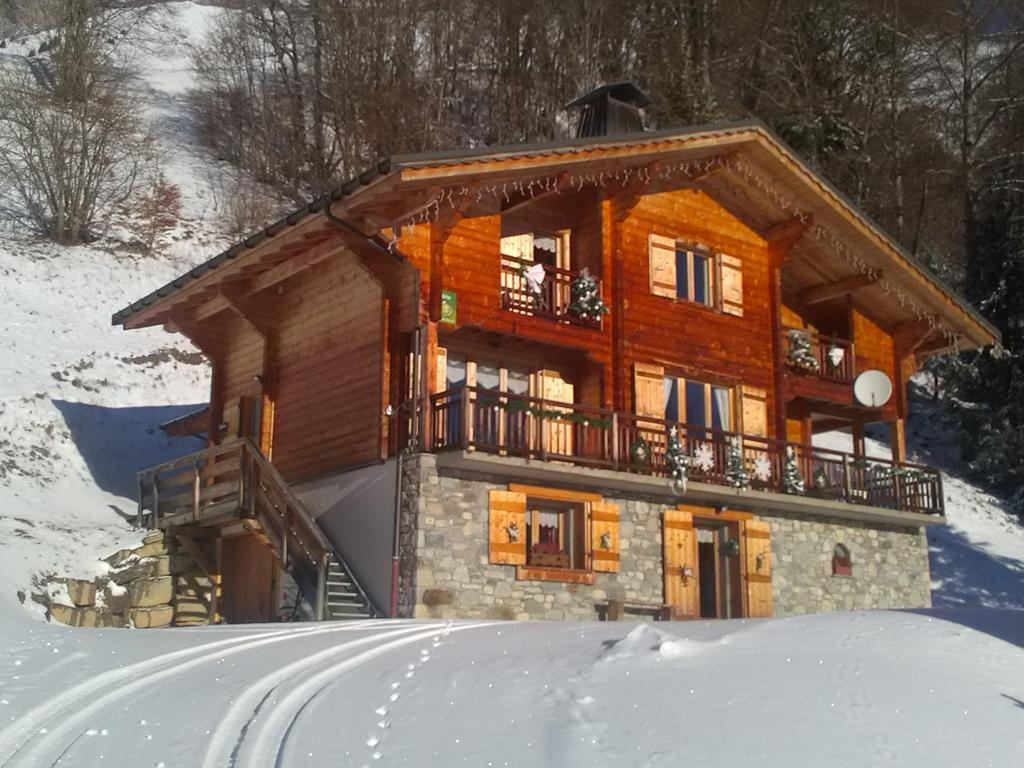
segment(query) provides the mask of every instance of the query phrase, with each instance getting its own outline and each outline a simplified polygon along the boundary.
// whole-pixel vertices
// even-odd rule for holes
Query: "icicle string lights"
[[[442,204],[454,207],[456,199],[471,197],[479,204],[486,198],[502,200],[507,205],[513,198],[532,199],[539,195],[560,194],[566,191],[581,192],[585,187],[624,188],[633,180],[645,185],[655,178],[667,181],[677,176],[694,179],[719,169],[727,169],[739,175],[746,183],[755,188],[778,209],[806,225],[811,221],[810,215],[797,207],[783,191],[744,161],[730,156],[717,155],[702,159],[658,164],[654,170],[649,166],[639,166],[610,171],[548,175],[528,180],[518,180],[485,185],[450,187],[441,190],[436,198],[415,214],[394,224],[393,231],[398,232],[401,228],[439,221]],[[903,308],[910,308],[918,321],[926,321],[931,329],[938,328],[955,351],[959,351],[959,334],[939,322],[938,318],[917,302],[911,296],[856,253],[830,231],[819,223],[811,223],[807,231],[813,237],[841,257],[859,273],[867,276]]]

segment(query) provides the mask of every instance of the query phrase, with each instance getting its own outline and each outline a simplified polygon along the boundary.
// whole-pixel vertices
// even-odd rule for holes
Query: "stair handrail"
[[[306,507],[291,490],[284,479],[273,465],[262,453],[249,437],[241,438],[244,443],[246,452],[251,456],[260,469],[275,485],[275,490],[282,496],[296,515],[292,518],[300,520],[306,530],[311,534],[328,559],[333,555],[340,563],[342,562],[333,546]],[[369,597],[347,564],[344,567],[353,588],[365,605],[372,617],[383,615]],[[325,585],[321,585],[319,592],[323,590]],[[286,524],[286,536],[288,532]]]

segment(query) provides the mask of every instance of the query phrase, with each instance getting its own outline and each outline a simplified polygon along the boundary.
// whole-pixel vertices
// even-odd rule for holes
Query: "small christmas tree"
[[[785,453],[785,458],[783,470],[783,488],[786,493],[796,494],[800,494],[804,493],[806,489],[804,480],[800,473],[797,460],[796,451],[793,446],[787,446]]]
[[[684,452],[679,437],[677,427],[673,426],[669,430],[666,451],[666,465],[673,488],[680,493],[686,493],[688,475],[689,459]]]
[[[599,321],[601,317],[610,311],[601,299],[597,282],[590,273],[588,269],[584,267],[572,281],[570,286],[571,296],[571,302],[568,309],[572,315],[584,321],[595,322]]]
[[[750,476],[746,469],[743,458],[741,441],[737,435],[729,439],[725,475],[726,482],[731,486],[738,489],[750,487]]]
[[[817,373],[820,369],[820,363],[817,357],[813,352],[810,334],[799,330],[792,330],[789,334],[789,347],[787,355],[787,363],[792,366],[808,372]]]

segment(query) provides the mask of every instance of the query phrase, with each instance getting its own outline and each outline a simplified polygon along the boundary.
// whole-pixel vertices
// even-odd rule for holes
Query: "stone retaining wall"
[[[594,586],[516,579],[516,567],[488,563],[488,491],[508,488],[508,479],[459,470],[437,470],[435,455],[421,454],[409,458],[404,464],[400,529],[399,607],[401,615],[438,618],[597,619],[595,605],[611,599],[654,604],[663,602],[661,513],[670,506],[662,499],[597,488],[587,488],[620,505],[620,573],[597,573]],[[756,516],[771,523],[775,615],[858,608],[910,608],[930,605],[927,545],[923,530],[871,525],[833,519],[771,513]],[[850,550],[853,561],[852,577],[832,576],[832,555],[839,542]]]
[[[60,623],[78,627],[125,627],[148,628],[201,624],[207,622],[211,587],[210,581],[198,571],[193,560],[160,531],[151,531],[145,537],[141,546],[131,550],[122,550],[105,559],[111,568],[109,573],[92,581],[72,579],[65,580],[67,600],[44,599],[49,618]]]

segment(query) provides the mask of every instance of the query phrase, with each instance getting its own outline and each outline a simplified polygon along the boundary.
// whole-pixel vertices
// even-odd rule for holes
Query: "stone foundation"
[[[141,546],[131,550],[122,550],[105,559],[111,567],[110,573],[92,581],[65,579],[67,602],[43,599],[49,619],[75,627],[122,627],[153,628],[207,623],[212,583],[196,569],[195,562],[160,531],[152,531],[145,536]]]
[[[587,488],[620,505],[620,572],[596,574],[593,586],[549,581],[517,580],[514,566],[490,564],[488,553],[488,491],[508,489],[508,479],[460,470],[438,470],[434,454],[420,454],[409,458],[404,464],[400,529],[399,609],[402,616],[453,618],[547,619],[597,619],[597,606],[611,599],[656,605],[663,602],[662,512],[675,506],[658,497],[647,497],[598,488]],[[773,565],[772,577],[774,612],[778,616],[821,611],[878,608],[918,608],[930,605],[927,543],[923,529],[890,527],[842,520],[754,511],[759,519],[770,521]],[[832,558],[836,544],[846,545],[852,556],[852,576],[832,576]]]

